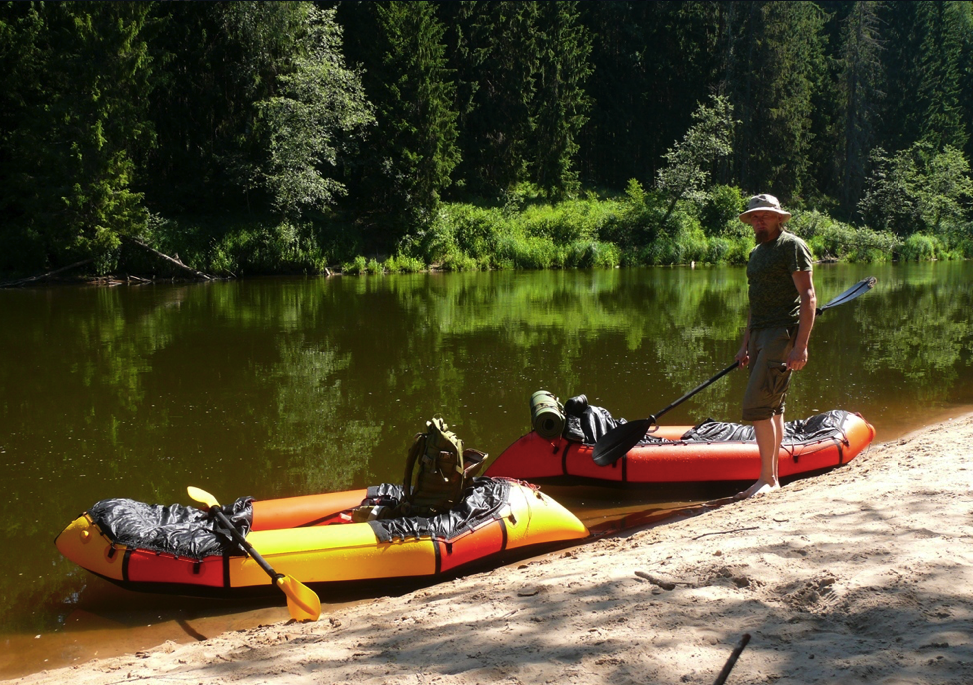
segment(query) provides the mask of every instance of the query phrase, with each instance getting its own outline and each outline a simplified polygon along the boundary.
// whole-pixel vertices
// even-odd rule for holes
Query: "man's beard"
[[[762,243],[769,242],[774,234],[776,233],[776,227],[766,227],[764,228],[755,228],[755,238],[758,243]]]

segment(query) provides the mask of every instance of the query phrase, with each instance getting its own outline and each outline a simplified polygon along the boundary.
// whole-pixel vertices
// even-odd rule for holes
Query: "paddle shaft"
[[[658,425],[658,418],[740,366],[736,360],[733,364],[649,418],[624,423],[609,431],[599,439],[595,445],[592,456],[595,463],[600,466],[611,465],[625,454],[643,438],[649,430]],[[816,310],[817,314],[855,299],[872,288],[878,282],[874,276],[864,279]]]
[[[708,380],[698,386],[670,404],[659,412],[651,416],[650,419],[654,424],[662,416],[672,409],[681,404],[696,394],[738,367],[740,362],[736,361]]]
[[[210,512],[214,514],[218,520],[229,532],[235,542],[276,582],[283,574],[278,574],[250,543],[246,539],[232,523],[224,513],[220,507],[218,505],[210,507]]]
[[[657,413],[649,417],[650,425],[657,423],[658,419],[665,414],[738,367],[740,361],[736,361],[711,378],[687,393]],[[817,315],[831,308],[852,300],[873,287],[877,279],[870,277],[863,280],[833,299],[829,302],[816,310]]]

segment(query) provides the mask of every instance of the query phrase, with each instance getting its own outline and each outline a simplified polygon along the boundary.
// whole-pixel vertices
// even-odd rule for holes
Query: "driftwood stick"
[[[706,533],[696,536],[691,539],[697,540],[703,537],[713,535],[730,534],[732,533],[750,530],[755,530],[760,527],[754,526],[746,527],[722,531],[717,531]]]
[[[139,284],[151,284],[152,280],[130,274],[125,277],[127,282],[135,282]]]
[[[95,258],[89,258],[44,274],[37,275],[30,277],[0,284],[0,288],[15,287],[19,287],[34,282],[40,281],[61,273],[93,262]]]
[[[647,581],[652,584],[656,585],[664,590],[673,590],[676,585],[681,585],[692,586],[693,582],[678,581],[674,581],[654,576],[646,572],[639,570],[635,570],[635,575]]]
[[[126,237],[123,240],[148,251],[158,257],[175,265],[180,268],[193,274],[199,278],[206,280],[214,280],[213,276],[204,273],[191,268],[175,258],[165,254],[153,248],[136,238]]]
[[[742,636],[740,641],[734,649],[729,658],[714,683],[714,685],[724,685],[726,680],[742,652],[750,640],[751,636],[748,632]]]

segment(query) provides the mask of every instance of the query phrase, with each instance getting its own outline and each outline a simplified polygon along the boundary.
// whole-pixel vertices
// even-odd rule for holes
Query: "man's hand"
[[[749,363],[749,357],[747,347],[745,344],[738,352],[735,357],[739,364],[739,368],[746,368]]]
[[[796,371],[802,369],[807,364],[808,358],[808,352],[806,347],[802,347],[800,348],[795,346],[791,351],[788,356],[786,364],[787,369]]]

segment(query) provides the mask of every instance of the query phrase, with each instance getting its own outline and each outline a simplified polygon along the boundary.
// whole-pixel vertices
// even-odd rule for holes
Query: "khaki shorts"
[[[744,421],[756,421],[769,419],[784,412],[785,398],[792,372],[783,367],[793,346],[792,334],[796,332],[796,328],[778,327],[751,331],[748,350],[750,374],[744,398],[742,416]]]

